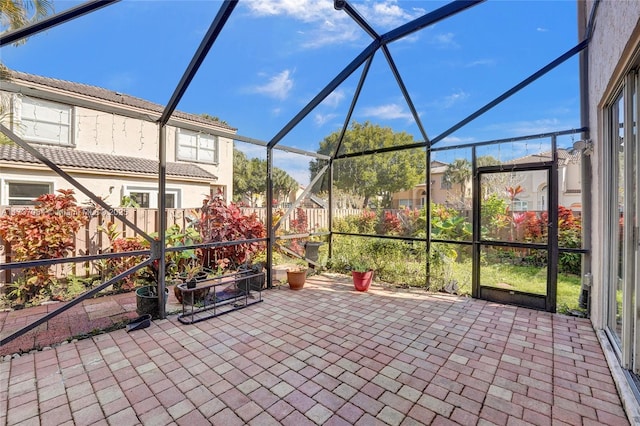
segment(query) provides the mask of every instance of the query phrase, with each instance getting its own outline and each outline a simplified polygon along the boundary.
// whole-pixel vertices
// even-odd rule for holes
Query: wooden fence
[[[140,233],[117,218],[115,214],[122,216],[128,220],[141,230],[149,234],[158,233],[159,213],[157,209],[141,208],[118,208],[111,212],[101,209],[88,209],[83,212],[89,217],[88,223],[76,233],[75,242],[75,249],[70,257],[101,254],[111,246],[106,233],[102,230],[112,221],[115,225],[120,237],[137,237]],[[199,209],[169,209],[165,211],[167,227],[178,225],[183,230],[199,217]],[[328,209],[304,209],[310,232],[328,229]],[[84,264],[68,264],[53,266],[57,276],[63,276],[70,273],[80,276],[84,276],[96,272],[95,267]],[[11,248],[0,239],[0,263],[11,262]],[[245,214],[255,213],[261,222],[265,223],[266,217],[266,208],[242,208]],[[361,210],[355,209],[334,210],[334,217],[341,217],[360,214]],[[6,207],[0,207],[0,215],[12,215],[25,209],[25,207]],[[295,218],[295,210],[288,217],[284,218],[280,227],[283,231],[289,230],[291,220]],[[0,286],[8,281],[9,271],[0,271]]]

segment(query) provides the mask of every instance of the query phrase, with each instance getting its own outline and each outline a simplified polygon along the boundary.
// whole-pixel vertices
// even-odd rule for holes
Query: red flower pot
[[[354,286],[357,291],[365,292],[369,289],[373,276],[373,269],[365,272],[352,271],[352,275]]]

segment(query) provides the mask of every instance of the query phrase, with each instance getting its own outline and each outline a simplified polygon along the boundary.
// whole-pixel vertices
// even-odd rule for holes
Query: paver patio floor
[[[175,316],[153,322],[150,327],[128,333],[123,329],[0,362],[0,424],[17,425],[138,425],[240,425],[373,424],[624,425],[628,423],[597,337],[588,320],[448,295],[429,294],[421,291],[393,291],[374,286],[367,294],[353,291],[351,282],[318,275],[309,279],[303,290],[295,292],[283,286],[263,293],[265,302],[193,325],[181,325]]]

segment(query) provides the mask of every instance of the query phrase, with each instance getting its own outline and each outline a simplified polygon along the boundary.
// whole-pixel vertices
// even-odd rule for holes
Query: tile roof
[[[519,164],[526,163],[545,162],[552,161],[552,155],[551,151],[547,151],[536,154],[533,154],[517,158],[509,161],[505,161],[504,164]],[[581,160],[581,152],[577,150],[568,150],[561,148],[557,149],[559,164],[578,164]]]
[[[123,105],[147,110],[155,113],[160,114],[164,111],[164,106],[132,96],[95,86],[63,80],[46,77],[10,70],[10,81],[19,80],[23,82],[29,82],[38,84],[52,88],[61,90]],[[195,114],[187,113],[175,110],[173,114],[174,117],[180,118],[201,124],[212,125],[223,128],[228,130],[237,131],[237,129],[219,121],[214,121]]]
[[[97,170],[139,173],[157,175],[158,171],[158,161],[141,158],[80,151],[70,148],[58,148],[33,145],[39,152],[59,166],[76,167],[91,170]],[[181,163],[167,162],[167,176],[184,177],[212,180],[217,180],[216,176],[192,163]],[[30,163],[41,164],[38,160],[19,146],[11,144],[9,145],[0,145],[0,161],[7,161],[21,163]]]

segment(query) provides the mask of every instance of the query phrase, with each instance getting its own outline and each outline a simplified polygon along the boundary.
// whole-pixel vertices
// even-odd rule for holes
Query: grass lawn
[[[546,294],[547,268],[543,267],[522,266],[500,263],[481,266],[481,283],[485,285],[514,289],[520,291],[537,294]],[[580,294],[581,282],[580,277],[576,275],[558,274],[557,285],[557,311],[562,312],[579,309],[578,299]],[[455,263],[453,269],[453,277],[458,281],[461,294],[471,294],[471,261],[461,263]]]

